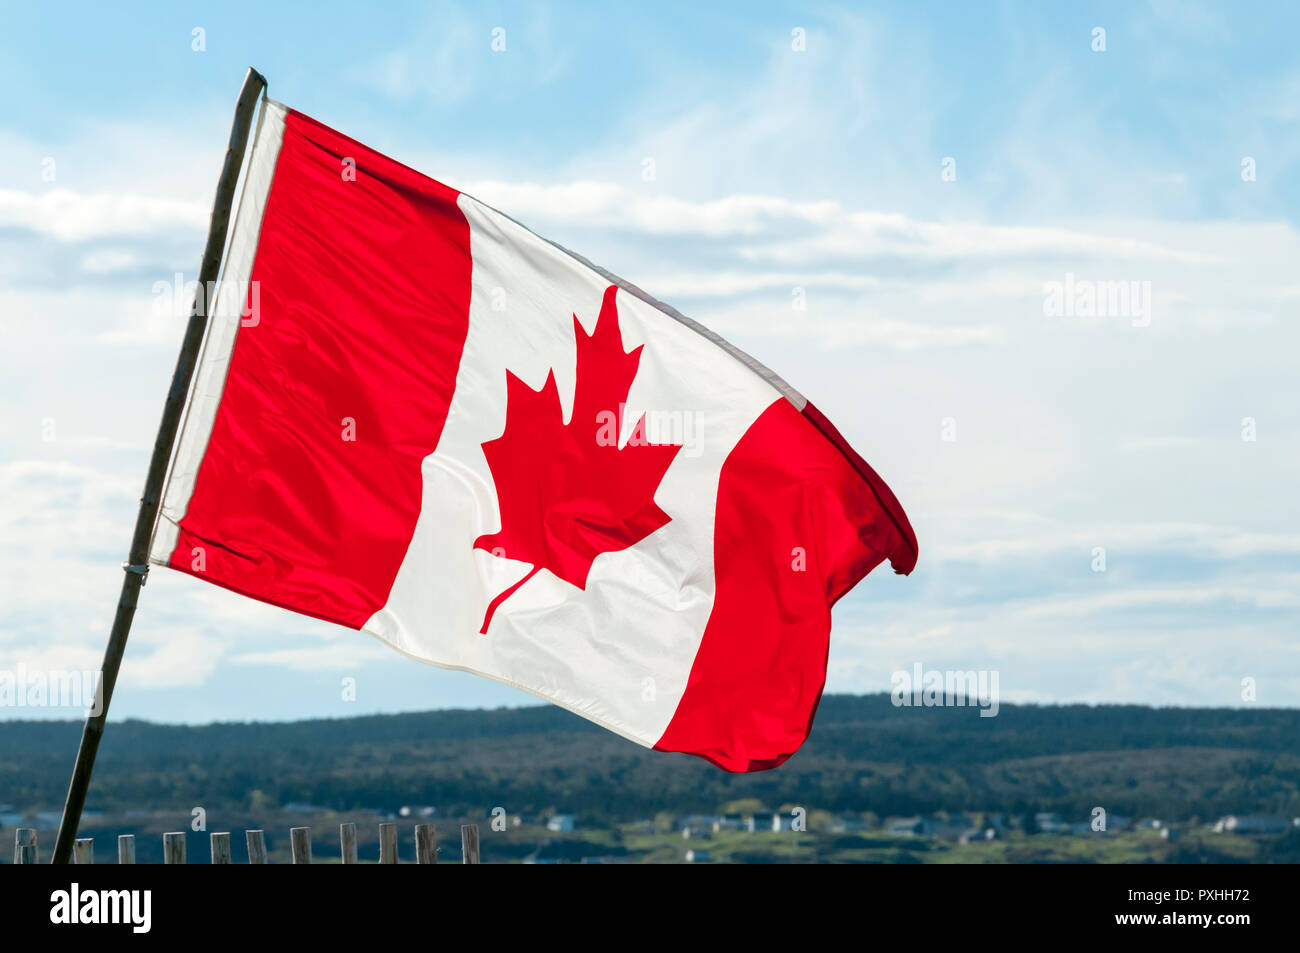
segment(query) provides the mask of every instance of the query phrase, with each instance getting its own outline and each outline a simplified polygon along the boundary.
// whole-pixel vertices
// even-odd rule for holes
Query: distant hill
[[[981,718],[975,708],[898,708],[884,695],[825,697],[805,748],[779,769],[746,776],[727,774],[696,758],[650,752],[554,707],[442,711],[283,723],[223,723],[192,727],[131,721],[111,724],[102,746],[87,807],[110,811],[164,809],[191,803],[231,809],[299,801],[341,810],[429,803],[447,811],[479,811],[500,803],[513,812],[535,813],[558,809],[605,820],[627,820],[667,813],[710,812],[735,799],[754,798],[773,808],[788,802],[826,811],[871,811],[881,816],[969,809],[1019,814],[1039,810],[1084,817],[1097,804],[1117,815],[1191,819],[1234,813],[1300,815],[1300,711],[1285,709],[1155,709],[1138,706],[1002,706],[996,718]],[[50,809],[61,805],[80,733],[80,722],[0,722],[0,804]]]

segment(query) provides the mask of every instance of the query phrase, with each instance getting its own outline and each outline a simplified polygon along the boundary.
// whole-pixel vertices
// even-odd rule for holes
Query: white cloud
[[[778,272],[746,273],[734,271],[716,271],[695,273],[674,273],[646,277],[634,283],[653,291],[657,297],[666,298],[671,296],[710,297],[722,298],[773,290],[780,290],[789,295],[792,289],[812,287],[834,289],[844,291],[863,291],[880,288],[880,279],[872,275],[829,272],[816,273]]]
[[[1035,558],[1072,552],[1090,554],[1092,547],[1103,544],[1110,552],[1179,553],[1189,556],[1219,559],[1238,559],[1269,555],[1300,555],[1300,532],[1251,532],[1228,526],[1188,523],[1122,523],[1098,524],[1081,529],[1060,521],[1040,520],[1032,533],[1013,536],[1000,535],[963,543],[953,542],[940,543],[934,550],[935,558],[947,560],[973,560],[992,563],[1012,558]],[[967,522],[968,531],[989,523],[972,519]]]
[[[462,190],[514,217],[526,219],[530,215],[550,221],[566,221],[633,229],[654,234],[690,234],[711,237],[755,235],[777,226],[788,227],[792,224],[826,225],[844,216],[836,202],[802,203],[771,195],[732,195],[708,201],[692,201],[665,195],[646,195],[612,182],[584,181],[555,185],[487,181],[467,184]]]
[[[194,626],[173,626],[161,631],[144,627],[132,636],[129,666],[124,664],[120,677],[123,684],[151,688],[195,687],[204,685],[221,662],[225,647],[225,641]]]
[[[1300,609],[1300,595],[1293,589],[1264,589],[1241,586],[1215,586],[1181,585],[1161,588],[1141,588],[1110,592],[1079,598],[1055,598],[1030,600],[1029,604],[1014,607],[1012,615],[1025,620],[1059,617],[1083,618],[1103,612],[1154,607],[1188,608],[1223,602],[1237,603],[1244,607],[1262,609]],[[1294,586],[1300,579],[1292,577],[1287,582]]]
[[[82,193],[63,188],[53,188],[46,192],[36,193],[0,188],[0,228],[17,228],[52,236],[63,241],[83,241],[88,239],[115,236],[146,236],[169,230],[206,230],[211,208],[203,203],[125,193]]]
[[[95,275],[107,275],[137,267],[139,263],[137,255],[129,251],[108,250],[93,252],[84,257],[82,267],[85,272]]]
[[[305,646],[253,652],[247,652],[232,656],[231,663],[241,665],[282,667],[297,672],[337,671],[348,672],[368,663],[392,661],[393,650],[362,638],[358,632],[351,641],[322,646]]]
[[[976,222],[925,221],[897,212],[850,210],[835,201],[798,202],[776,195],[739,194],[699,201],[641,191],[614,182],[587,180],[554,185],[495,181],[461,183],[463,191],[523,222],[572,223],[659,235],[770,239],[762,244],[742,243],[743,256],[751,261],[811,262],[844,257],[862,259],[884,256],[933,261],[1060,257],[1172,261],[1194,264],[1220,260],[1214,253],[1168,247],[1122,233],[1029,226],[996,226]]]

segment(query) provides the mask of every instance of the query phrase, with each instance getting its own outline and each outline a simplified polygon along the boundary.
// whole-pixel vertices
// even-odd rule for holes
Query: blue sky
[[[829,690],[886,691],[895,669],[997,669],[1004,699],[1235,705],[1252,677],[1260,704],[1300,705],[1300,507],[1300,411],[1296,391],[1300,168],[1300,73],[1291,50],[1300,15],[1275,4],[605,5],[312,4],[310,10],[224,2],[189,6],[4,5],[0,81],[9,91],[0,122],[0,669],[97,667],[182,320],[158,309],[153,284],[195,274],[235,94],[249,64],[268,75],[271,95],[495,206],[642,286],[735,341],[809,394],[893,486],[918,528],[922,561],[910,579],[876,573],[836,607]],[[420,666],[360,635],[257,604],[158,569],[144,592],[113,715],[175,720],[278,718],[533,702],[503,685]],[[1081,317],[1046,313],[1047,287],[1068,279],[1149,285],[1150,313]],[[341,701],[341,679],[356,678],[357,701]],[[505,30],[505,51],[492,51],[493,29]]]

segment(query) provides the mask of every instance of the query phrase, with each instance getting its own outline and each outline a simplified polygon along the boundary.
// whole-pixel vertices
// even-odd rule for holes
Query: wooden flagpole
[[[167,469],[205,330],[210,305],[204,293],[218,277],[236,188],[258,98],[268,84],[262,75],[250,67],[239,94],[227,150],[216,193],[194,301],[162,415],[139,508],[118,606],[107,646],[93,708],[86,720],[53,854],[52,864],[69,863],[98,747],[104,731],[108,708],[142,586],[148,570],[148,554]]]

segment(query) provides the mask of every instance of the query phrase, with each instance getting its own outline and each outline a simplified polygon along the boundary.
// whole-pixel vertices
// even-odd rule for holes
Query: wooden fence
[[[37,830],[29,828],[18,828],[15,833],[13,863],[18,864],[34,864],[39,862]],[[417,864],[437,864],[434,824],[416,824],[414,830]],[[396,823],[379,823],[379,864],[398,864],[398,839]],[[290,830],[292,864],[312,864],[311,827],[295,827]],[[184,832],[163,833],[164,864],[185,864],[187,836]],[[480,864],[478,825],[461,825],[462,864]],[[343,822],[340,826],[341,860],[343,864],[359,864],[357,845],[356,824]],[[247,830],[245,834],[249,864],[268,864],[268,854],[263,830]],[[211,833],[211,864],[233,864],[230,832]],[[135,864],[135,835],[125,834],[118,837],[118,864]],[[93,838],[77,838],[72,859],[75,864],[93,864]]]

